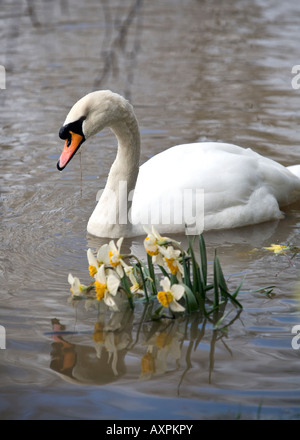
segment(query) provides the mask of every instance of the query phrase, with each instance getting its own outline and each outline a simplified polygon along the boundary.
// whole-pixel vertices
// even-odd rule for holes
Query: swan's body
[[[180,145],[171,148],[153,157],[139,168],[140,146],[140,137],[137,121],[131,106],[124,98],[109,91],[98,91],[85,96],[73,106],[59,134],[66,142],[63,152],[58,163],[58,168],[63,169],[86,138],[109,126],[118,137],[118,152],[108,176],[107,183],[96,207],[89,220],[87,228],[88,232],[99,237],[109,237],[132,236],[144,234],[143,225],[156,225],[160,233],[178,233],[185,232],[188,225],[190,233],[198,233],[204,230],[233,228],[283,218],[280,208],[295,202],[300,196],[300,166],[285,167],[248,149],[229,144],[208,142]]]

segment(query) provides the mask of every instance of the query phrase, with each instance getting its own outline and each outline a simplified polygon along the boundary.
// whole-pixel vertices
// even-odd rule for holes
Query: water
[[[1,107],[1,288],[0,324],[6,328],[6,350],[0,350],[0,419],[140,419],[299,418],[300,390],[299,351],[292,349],[292,327],[300,323],[298,300],[299,257],[295,257],[292,264],[283,256],[276,256],[261,249],[273,243],[299,243],[299,204],[289,207],[285,220],[235,231],[204,234],[210,259],[216,246],[222,265],[233,287],[244,277],[245,291],[275,284],[273,296],[242,292],[239,298],[245,308],[225,333],[213,331],[213,325],[196,316],[160,325],[142,321],[143,309],[114,318],[108,325],[117,330],[114,336],[101,333],[102,322],[95,311],[86,311],[82,303],[76,310],[67,303],[69,292],[67,278],[69,271],[87,281],[86,249],[103,243],[86,234],[86,224],[94,206],[97,190],[102,188],[115,154],[116,141],[108,130],[90,140],[79,157],[74,158],[62,174],[55,169],[62,145],[58,132],[69,109],[77,99],[94,89],[107,88],[125,95],[134,104],[142,135],[142,161],[175,144],[200,140],[219,140],[249,147],[286,165],[300,163],[299,143],[299,91],[292,88],[292,67],[299,63],[298,24],[300,6],[296,0],[283,3],[277,0],[235,1],[223,2],[198,0],[151,2],[125,0],[73,2],[46,1],[26,2],[2,1],[0,14],[1,34],[0,64],[6,68],[6,89],[0,91]],[[142,251],[142,239],[126,240],[125,247],[140,255]],[[149,350],[156,359],[156,371],[152,372],[153,362]]]

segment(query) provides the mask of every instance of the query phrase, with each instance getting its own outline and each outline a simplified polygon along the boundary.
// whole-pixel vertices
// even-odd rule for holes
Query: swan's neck
[[[106,187],[117,191],[119,187],[119,182],[127,181],[128,191],[134,190],[139,169],[140,151],[140,136],[138,126],[136,119],[132,116],[125,121],[119,122],[114,124],[110,127],[116,136],[118,141],[118,146],[117,155],[108,175]]]
[[[98,203],[88,223],[88,232],[94,235],[105,237],[119,237],[129,233],[132,228],[131,224],[128,218],[128,213],[131,208],[132,195],[136,182],[139,170],[140,148],[140,135],[137,121],[134,114],[129,111],[125,118],[120,121],[114,122],[109,126],[116,136],[118,141],[118,148],[116,157],[111,167],[106,184]]]

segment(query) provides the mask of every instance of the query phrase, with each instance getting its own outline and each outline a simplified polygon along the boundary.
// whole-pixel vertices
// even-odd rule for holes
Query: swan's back
[[[300,179],[293,174],[285,167],[248,149],[244,149],[231,144],[205,142],[201,143],[179,145],[169,149],[155,156],[141,166],[136,186],[132,208],[133,218],[137,220],[141,215],[145,219],[145,213],[150,210],[162,213],[164,209],[171,211],[168,202],[172,193],[172,199],[171,218],[174,213],[182,210],[183,194],[197,190],[203,190],[204,198],[204,229],[211,229],[229,228],[258,223],[283,217],[279,207],[293,203],[300,195]],[[180,232],[181,227],[168,224],[166,228],[169,232]],[[149,223],[155,223],[149,219]],[[148,218],[152,216],[149,212]]]

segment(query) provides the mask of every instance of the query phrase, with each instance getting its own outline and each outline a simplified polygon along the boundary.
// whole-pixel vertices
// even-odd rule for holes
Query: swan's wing
[[[250,149],[244,149],[235,145],[219,143],[197,143],[176,146],[155,156],[141,166],[137,182],[133,205],[133,213],[138,216],[154,208],[163,210],[165,207],[170,210],[168,203],[173,204],[174,211],[182,210],[182,201],[185,193],[201,190],[204,195],[204,211],[206,222],[221,224],[218,227],[231,227],[242,224],[256,223],[281,216],[278,204],[288,204],[300,191],[300,180],[281,165],[254,152]]]

